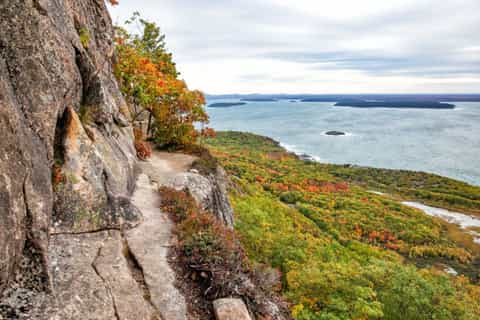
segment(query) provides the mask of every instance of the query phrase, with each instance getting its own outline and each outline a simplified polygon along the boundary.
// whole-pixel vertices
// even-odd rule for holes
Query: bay
[[[218,130],[246,131],[271,137],[293,152],[309,154],[319,161],[327,163],[343,164],[347,163],[365,166],[422,171],[438,174],[467,182],[471,184],[480,185],[480,102],[453,102],[457,108],[448,110],[430,109],[355,108],[345,107],[336,107],[330,102],[292,102],[288,99],[274,102],[249,102],[245,105],[226,108],[207,108],[211,121],[210,126]],[[345,132],[344,136],[331,136],[324,133],[335,130]],[[207,103],[226,102],[235,102],[239,100],[214,99]]]

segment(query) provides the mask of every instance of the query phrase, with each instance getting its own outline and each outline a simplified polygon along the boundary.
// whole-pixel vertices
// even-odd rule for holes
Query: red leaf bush
[[[139,128],[135,128],[134,131],[135,141],[134,145],[136,150],[137,157],[141,160],[145,160],[151,157],[152,151],[151,147],[150,146],[144,139],[143,131]]]
[[[263,265],[252,266],[247,257],[234,231],[223,224],[212,214],[201,209],[190,194],[165,187],[161,187],[159,191],[162,198],[161,208],[170,215],[177,224],[176,231],[178,238],[177,252],[179,256],[178,261],[185,273],[182,277],[192,279],[200,288],[203,305],[211,305],[211,301],[223,297],[235,296],[242,297],[252,311],[262,319],[269,319],[271,310],[268,310],[272,300],[276,302],[285,318],[289,319],[287,305],[274,293],[279,291],[281,287],[281,275],[279,271]]]

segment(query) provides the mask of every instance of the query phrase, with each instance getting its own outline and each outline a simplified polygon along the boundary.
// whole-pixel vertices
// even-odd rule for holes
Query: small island
[[[209,108],[225,108],[244,105],[248,104],[245,102],[221,102],[219,103],[213,103],[208,105]]]
[[[353,107],[364,108],[405,108],[428,109],[454,109],[456,105],[434,101],[418,101],[404,100],[382,101],[371,101],[352,99],[347,100],[343,100],[336,103],[335,106]]]
[[[346,135],[345,132],[338,131],[332,130],[334,131],[329,131],[325,132],[326,135],[335,136],[339,136]]]

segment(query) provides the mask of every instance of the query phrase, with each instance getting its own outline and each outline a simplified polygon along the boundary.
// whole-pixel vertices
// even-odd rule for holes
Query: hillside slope
[[[402,199],[423,201],[430,192],[429,203],[441,206],[445,204],[466,212],[476,213],[480,188],[449,179],[423,173],[324,164],[300,159],[284,149],[276,142],[268,138],[242,132],[218,132],[216,138],[207,140],[208,146],[229,174],[234,185],[230,193],[236,219],[235,227],[250,258],[254,261],[278,268],[283,274],[283,294],[293,305],[292,309],[295,319],[466,319],[477,319],[480,315],[479,297],[480,293],[479,278],[480,245],[474,242],[469,232],[401,204]],[[445,201],[445,196],[456,193],[458,201]],[[372,192],[377,187],[391,195]],[[452,270],[459,273],[453,276]],[[417,187],[418,193],[412,192]]]

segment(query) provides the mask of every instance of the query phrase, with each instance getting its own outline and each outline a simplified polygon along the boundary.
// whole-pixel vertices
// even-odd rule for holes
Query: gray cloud
[[[280,69],[282,63],[296,63],[313,72],[351,70],[363,73],[367,77],[402,76],[437,79],[443,79],[459,77],[480,78],[480,0],[420,0],[384,10],[357,16],[348,14],[356,8],[344,7],[346,19],[329,16],[329,1],[323,1],[325,12],[320,16],[290,5],[282,5],[280,1],[180,0],[151,1],[145,0],[121,0],[120,6],[111,11],[115,21],[120,21],[136,10],[148,18],[156,21],[167,35],[167,43],[179,61],[179,65],[189,65],[195,63],[207,65],[216,61],[247,59],[277,61]],[[301,74],[288,76],[270,75],[263,70],[245,70],[243,74],[231,76],[239,81],[250,79],[261,81],[285,81],[302,78]],[[480,89],[469,83],[464,90]],[[227,72],[224,68],[216,72]]]

